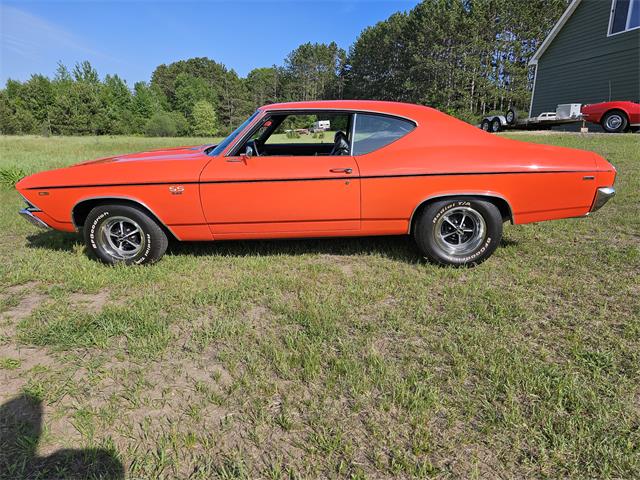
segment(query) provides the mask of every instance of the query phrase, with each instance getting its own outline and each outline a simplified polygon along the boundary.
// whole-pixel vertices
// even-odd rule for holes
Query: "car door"
[[[225,157],[214,157],[201,174],[200,192],[205,218],[215,238],[235,238],[338,235],[360,229],[360,184],[358,167],[354,158],[349,155],[334,156],[328,155],[301,155],[241,156],[236,155]]]

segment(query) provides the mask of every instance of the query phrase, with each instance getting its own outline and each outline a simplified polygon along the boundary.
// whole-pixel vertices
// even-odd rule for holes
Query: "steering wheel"
[[[255,156],[261,156],[257,147],[257,143],[255,139],[254,139],[247,142],[247,147],[251,147],[253,151]]]

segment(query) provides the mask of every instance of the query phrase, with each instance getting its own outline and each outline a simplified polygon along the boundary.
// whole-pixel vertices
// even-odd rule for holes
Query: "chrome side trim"
[[[253,132],[255,126],[263,119],[267,116],[267,112],[263,110],[258,109],[259,113],[254,119],[243,131],[239,132],[237,138],[222,152],[221,152],[219,156],[220,158],[232,156],[231,153],[233,151],[243,142],[248,138],[249,134]],[[210,163],[207,163],[201,172],[202,173],[206,167]]]
[[[23,200],[28,206],[27,208],[32,211],[34,212],[39,211],[43,211],[32,202],[28,200],[27,199],[22,193],[19,193],[20,196]]]
[[[419,127],[419,122],[412,118],[397,114],[373,110],[353,109],[330,107],[311,108],[307,107],[301,108],[288,108],[284,109],[273,108],[269,109],[269,105],[265,105],[264,110],[258,109],[263,114],[257,116],[251,124],[247,126],[247,130],[243,131],[233,143],[224,151],[219,155],[222,157],[236,156],[237,152],[234,152],[236,148],[249,138],[254,131],[256,125],[264,118],[272,114],[298,114],[306,112],[312,113],[318,111],[335,113],[336,114],[343,114],[354,115],[354,126],[355,124],[355,114],[360,113],[399,118],[406,120],[414,124],[415,128]],[[397,141],[405,136],[395,139]],[[380,148],[385,148],[386,146]]]
[[[463,196],[468,196],[492,198],[496,198],[504,201],[507,205],[509,209],[509,219],[513,224],[513,210],[509,201],[502,195],[492,192],[463,192],[441,193],[429,196],[421,200],[414,209],[409,219],[408,229],[407,233],[411,235],[411,229],[416,211],[425,203],[434,199],[450,197]]]
[[[71,221],[76,231],[79,231],[79,227],[75,224],[74,214],[75,208],[80,204],[87,201],[94,200],[127,200],[131,202],[135,203],[143,207],[151,213],[177,240],[181,240],[180,239],[166,223],[162,221],[160,217],[149,207],[143,202],[135,198],[126,196],[94,196],[90,197],[87,197],[80,200],[74,204],[71,210]]]
[[[26,208],[19,211],[19,214],[26,220],[30,223],[40,228],[48,230],[51,229],[46,223],[34,215],[33,214],[33,210],[29,209],[30,208]]]
[[[354,113],[368,113],[400,118],[414,123],[418,128],[419,122],[413,118],[408,117],[404,115],[377,110],[373,110],[357,108],[351,108],[351,109],[336,107],[320,107],[316,108],[302,107],[284,108],[280,109],[276,108],[268,108],[272,105],[267,105],[262,107],[263,111],[271,113],[272,112],[295,112],[297,113],[306,111],[310,112],[317,111],[331,111],[337,113],[353,114]],[[416,107],[421,105],[412,105]]]
[[[602,187],[597,189],[597,190],[590,212],[594,212],[596,211],[606,204],[609,200],[615,196],[615,189],[612,187]]]
[[[350,149],[349,153],[353,158],[353,154],[355,139],[355,126],[357,119],[357,113],[353,113],[352,118],[352,122],[350,136],[351,137],[350,144]]]

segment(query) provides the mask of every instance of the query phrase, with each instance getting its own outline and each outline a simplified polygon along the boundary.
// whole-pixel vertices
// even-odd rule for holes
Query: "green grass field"
[[[257,241],[174,245],[156,266],[108,268],[86,257],[79,235],[39,231],[17,216],[22,201],[14,191],[0,187],[0,478],[19,478],[23,475],[97,477],[119,471],[120,464],[131,478],[605,478],[637,478],[640,472],[640,137],[636,135],[515,135],[517,139],[588,149],[603,155],[618,167],[617,197],[590,218],[505,227],[504,241],[490,260],[474,269],[446,269],[422,262],[411,240],[405,237],[261,242]],[[170,145],[202,143],[196,139],[0,137],[0,168],[17,165],[29,172],[102,156]]]

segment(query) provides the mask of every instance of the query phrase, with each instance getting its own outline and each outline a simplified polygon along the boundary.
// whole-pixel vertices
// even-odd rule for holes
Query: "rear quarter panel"
[[[442,118],[435,117],[419,119],[419,127],[402,139],[372,153],[356,157],[362,177],[361,185],[363,226],[389,226],[407,231],[414,209],[424,201],[438,196],[459,195],[487,195],[502,198],[511,206],[514,224],[585,215],[589,210],[594,196],[597,180],[597,155],[585,151],[520,142],[491,135],[449,117]]]

